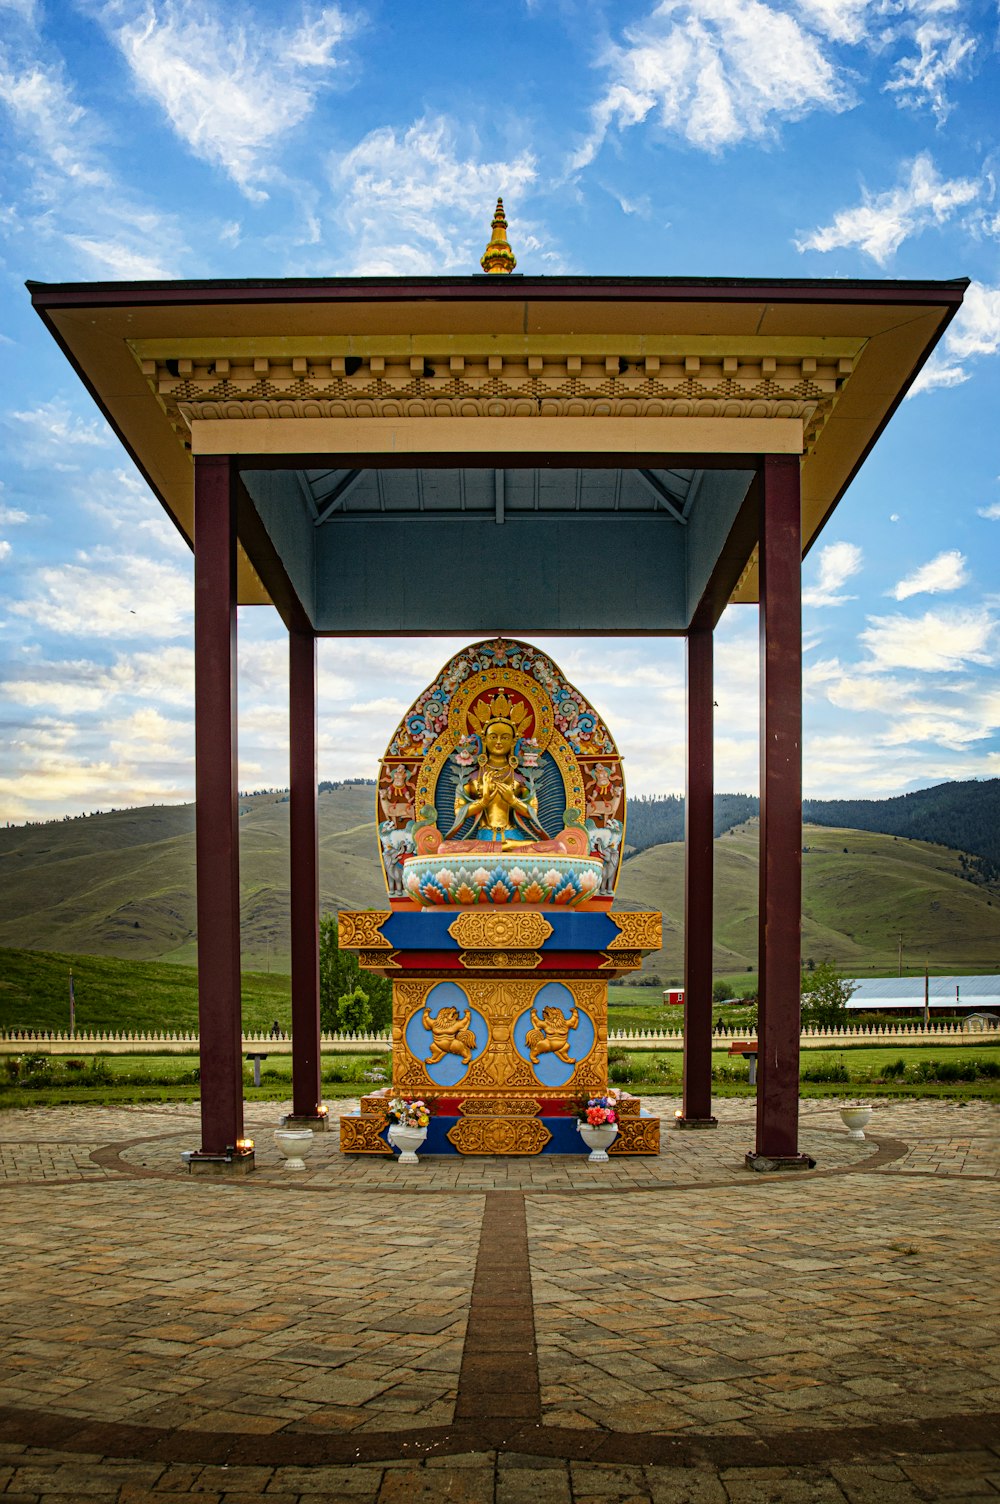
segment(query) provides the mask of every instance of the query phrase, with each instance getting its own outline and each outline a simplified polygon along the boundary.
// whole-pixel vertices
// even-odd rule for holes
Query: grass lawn
[[[15,1084],[0,1063],[0,1108],[60,1105],[74,1103],[111,1106],[115,1103],[198,1100],[197,1055],[186,1055],[104,1056],[98,1058],[96,1070],[86,1061],[81,1069],[71,1069],[66,1063],[79,1057],[52,1056],[52,1069],[35,1075],[33,1085]],[[323,1055],[321,1062],[324,1096],[331,1098],[354,1097],[385,1082],[370,1082],[364,1078],[375,1069],[387,1070],[387,1057],[351,1055]],[[248,1101],[288,1097],[291,1093],[291,1056],[279,1056],[262,1065],[261,1087],[252,1087],[252,1066],[244,1065],[244,1094]]]
[[[76,1006],[77,1031],[180,1032],[197,1031],[197,974],[195,968],[161,962],[139,962],[108,958],[0,948],[0,1030],[60,1031],[69,1028],[69,974],[72,969]],[[247,1033],[267,1032],[275,1019],[286,1032],[290,1029],[290,977],[281,973],[244,972],[242,979],[243,1024]]]
[[[802,1097],[859,1096],[917,1096],[1000,1100],[1000,1046],[963,1046],[941,1049],[929,1046],[871,1048],[863,1045],[842,1050],[802,1052],[801,1067],[806,1074],[829,1079],[801,1080]],[[17,1085],[0,1076],[0,1108],[82,1103],[109,1105],[120,1102],[197,1101],[201,1090],[194,1075],[198,1060],[189,1055],[99,1057],[100,1080],[90,1070],[68,1071],[65,1057],[53,1057],[52,1079],[38,1078],[38,1086]],[[612,1066],[613,1083],[644,1093],[680,1094],[682,1058],[680,1051],[651,1052],[632,1052]],[[374,1069],[388,1070],[387,1056],[324,1055],[322,1059],[323,1094],[331,1099],[356,1096],[376,1086],[364,1078]],[[251,1067],[244,1068],[244,1091],[248,1101],[289,1096],[291,1087],[291,1056],[277,1056],[263,1065],[261,1088],[253,1089]],[[719,1096],[752,1096],[746,1063],[722,1050],[713,1052],[713,1093]],[[964,1079],[938,1080],[933,1061],[945,1071],[959,1063]],[[893,1077],[885,1072],[903,1060],[906,1074]],[[835,1079],[846,1071],[848,1080]]]
[[[1000,1046],[939,1046],[882,1047],[854,1046],[844,1050],[802,1051],[800,1058],[800,1096],[807,1097],[876,1095],[1000,1099]],[[627,1054],[627,1061],[611,1065],[613,1083],[638,1091],[673,1094],[681,1092],[682,1052],[635,1051]],[[712,1051],[713,1093],[720,1096],[753,1095],[746,1062],[723,1051]],[[956,1072],[969,1079],[938,1080],[933,1063],[938,1063],[944,1076]],[[888,1073],[902,1060],[905,1072],[899,1076]],[[827,1079],[803,1079],[803,1074]],[[848,1080],[835,1079],[845,1073]]]

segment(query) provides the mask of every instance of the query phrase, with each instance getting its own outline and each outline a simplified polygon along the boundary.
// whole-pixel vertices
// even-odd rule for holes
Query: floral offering
[[[387,1110],[391,1118],[402,1127],[413,1129],[427,1128],[432,1112],[432,1107],[422,1099],[413,1099],[406,1094],[391,1098],[387,1105]]]
[[[621,1099],[621,1093],[612,1089],[607,1095],[594,1097],[578,1102],[576,1109],[576,1116],[580,1122],[591,1127],[597,1127],[617,1125],[619,1104]]]

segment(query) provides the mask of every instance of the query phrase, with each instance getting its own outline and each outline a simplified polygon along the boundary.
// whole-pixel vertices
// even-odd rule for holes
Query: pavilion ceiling
[[[485,515],[578,517],[589,512],[637,518],[644,512],[680,526],[705,464],[745,471],[762,452],[801,454],[804,546],[809,547],[958,306],[967,283],[473,277],[455,278],[30,286],[36,307],[185,536],[192,536],[192,454],[230,453],[253,463],[294,468],[319,528],[365,518]],[[243,555],[240,573],[241,600],[267,601],[268,590]],[[751,545],[733,599],[756,600],[756,565]]]

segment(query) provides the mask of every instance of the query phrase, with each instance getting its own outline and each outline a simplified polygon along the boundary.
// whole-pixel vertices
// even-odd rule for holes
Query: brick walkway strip
[[[541,1421],[541,1408],[524,1195],[517,1192],[489,1192],[486,1197],[455,1411],[455,1423],[499,1420]]]

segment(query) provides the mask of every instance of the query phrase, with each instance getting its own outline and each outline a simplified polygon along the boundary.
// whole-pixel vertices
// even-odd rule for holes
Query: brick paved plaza
[[[882,1102],[864,1143],[849,1142],[833,1103],[804,1103],[802,1148],[818,1161],[812,1173],[756,1177],[741,1166],[752,1139],[752,1102],[722,1101],[717,1132],[664,1132],[663,1156],[590,1167],[583,1159],[426,1159],[417,1167],[339,1156],[335,1132],[318,1139],[305,1174],[286,1173],[270,1139],[282,1107],[253,1103],[247,1128],[256,1137],[258,1172],[242,1181],[190,1179],[179,1154],[198,1143],[197,1106],[37,1109],[0,1115],[0,1221],[3,1265],[0,1376],[0,1494],[4,1500],[130,1500],[192,1493],[199,1501],[292,1500],[577,1504],[593,1501],[772,1501],[994,1499],[1000,1496],[995,1212],[1000,1109],[978,1103]],[[652,1102],[669,1123],[676,1101]]]

